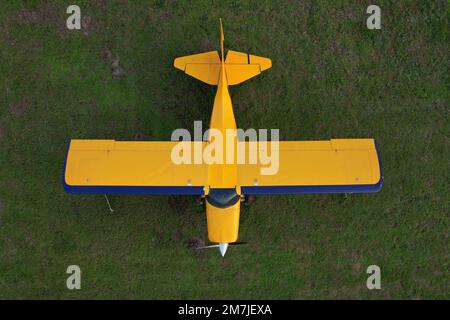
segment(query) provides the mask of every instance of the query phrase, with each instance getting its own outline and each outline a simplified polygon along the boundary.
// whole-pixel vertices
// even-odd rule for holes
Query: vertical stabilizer
[[[220,40],[221,54],[221,58],[223,64],[224,62],[224,34],[223,29],[222,20],[220,17]]]

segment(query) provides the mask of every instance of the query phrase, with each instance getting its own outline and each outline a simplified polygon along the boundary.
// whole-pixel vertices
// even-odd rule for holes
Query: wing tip
[[[177,69],[182,70],[180,71],[185,71],[186,64],[184,64],[182,63],[182,59],[179,57],[174,59],[173,66]]]

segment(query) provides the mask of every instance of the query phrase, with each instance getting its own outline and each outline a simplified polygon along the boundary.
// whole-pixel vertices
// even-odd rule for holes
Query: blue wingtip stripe
[[[364,193],[377,192],[381,189],[382,179],[376,184],[368,185],[339,185],[317,186],[255,186],[241,187],[242,193],[248,195],[260,195],[267,194],[265,195],[278,194],[314,194],[337,193]]]
[[[135,195],[203,195],[204,191],[202,186],[71,186],[64,183],[64,189],[67,193],[72,194],[112,194]]]

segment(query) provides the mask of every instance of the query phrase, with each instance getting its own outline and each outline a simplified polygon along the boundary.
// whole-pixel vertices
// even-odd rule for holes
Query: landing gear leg
[[[108,198],[106,194],[105,193],[105,197],[109,210],[111,213],[115,211],[112,209],[112,208]]]

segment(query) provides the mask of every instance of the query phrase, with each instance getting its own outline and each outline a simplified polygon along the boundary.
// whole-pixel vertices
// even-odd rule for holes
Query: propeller
[[[221,243],[210,245],[197,247],[196,250],[214,248],[219,248],[219,249],[222,256],[223,258],[228,248],[228,246],[232,246],[241,245],[247,244],[247,242],[235,242],[231,243]]]

